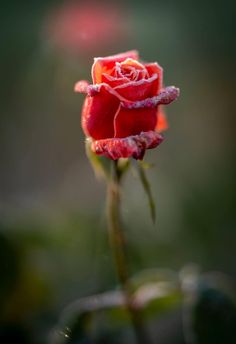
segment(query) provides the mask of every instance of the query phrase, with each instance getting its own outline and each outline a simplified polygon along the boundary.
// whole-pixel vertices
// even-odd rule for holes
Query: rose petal
[[[131,51],[127,51],[127,52],[107,57],[102,57],[96,58],[94,59],[94,63],[92,67],[92,79],[94,84],[103,82],[102,81],[102,73],[106,73],[106,71],[111,69],[115,66],[115,62],[121,62],[129,58],[136,60],[138,60],[139,56],[138,57],[138,52],[134,50]]]
[[[155,130],[156,128],[156,131],[160,133],[161,132],[168,129],[168,122],[165,114],[161,107],[160,106],[160,110],[158,107],[157,118],[157,124]]]
[[[120,64],[122,68],[123,66],[123,68],[127,66],[128,67],[129,65],[129,67],[131,66],[136,68],[134,69],[145,69],[145,66],[136,60],[133,59],[129,57],[130,58],[128,58],[122,62]]]
[[[79,93],[83,93],[87,94],[88,87],[89,85],[88,81],[84,80],[81,80],[77,82],[74,87],[74,91]]]
[[[144,70],[138,70],[137,80],[145,79],[149,79],[150,78],[149,73],[146,69],[142,69]]]
[[[102,90],[105,88],[107,92],[112,93],[110,94],[116,97],[125,104],[130,101],[127,101],[129,100],[125,98],[120,95],[116,90],[106,83],[99,84],[93,85],[92,84],[88,85],[83,84],[83,79],[82,81],[82,86],[80,85],[80,81],[78,81],[75,85],[75,92],[86,93],[88,94],[86,95],[93,97],[99,94],[101,90]],[[80,92],[79,90],[80,88]]]
[[[89,81],[83,80],[79,80],[74,86],[74,91],[79,93],[88,94],[90,96],[94,96],[100,92],[101,85],[92,85],[87,82]]]
[[[127,83],[130,81],[127,77],[117,78],[105,73],[103,73],[102,76],[102,82],[107,83],[109,85],[113,88],[120,85]]]
[[[162,67],[155,62],[156,63],[150,63],[144,64],[150,76],[150,77],[155,74],[159,75],[158,76],[158,77],[153,84],[153,95],[154,95],[158,94],[162,87],[163,81],[163,71]]]
[[[145,153],[146,149],[156,148],[163,140],[163,137],[155,131],[149,131],[147,132],[143,132],[138,135],[126,137],[127,138],[115,138],[99,140],[92,142],[91,148],[96,154],[100,155],[104,155],[111,159],[116,160],[120,158],[127,158],[132,157],[136,159],[142,159]]]
[[[114,88],[122,97],[124,97],[129,100],[134,101],[138,100],[142,100],[148,97],[151,97],[155,95],[153,92],[153,82],[158,78],[157,74],[154,74],[151,78],[147,79],[143,79],[138,81],[131,81],[128,83],[118,86]]]
[[[180,90],[174,86],[170,86],[165,88],[158,94],[159,95],[150,98],[146,98],[143,100],[131,102],[130,101],[126,102],[122,102],[121,105],[124,108],[130,109],[147,108],[153,108],[157,106],[157,105],[164,104],[166,105],[172,102],[177,99],[178,95],[179,97]]]
[[[108,92],[106,87],[101,87],[99,93],[98,93],[92,97],[91,96],[87,96],[84,103],[82,113],[82,127],[86,135],[91,137],[96,140],[105,138],[114,137],[114,118],[120,106],[120,100],[115,96],[112,93]]]
[[[134,109],[130,110],[128,109],[120,108],[117,112],[114,121],[115,136],[120,138],[127,137],[133,135],[140,134],[140,132],[145,131],[154,130],[156,126],[157,120],[157,115],[156,117],[157,112],[156,108],[144,109]]]

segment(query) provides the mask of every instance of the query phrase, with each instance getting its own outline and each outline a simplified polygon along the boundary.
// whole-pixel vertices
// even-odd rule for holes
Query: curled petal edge
[[[103,155],[113,160],[116,160],[120,158],[127,158],[132,157],[138,160],[142,160],[145,153],[146,149],[151,149],[156,147],[163,141],[163,137],[155,131],[150,131],[146,132],[142,132],[138,135],[135,135],[123,138],[112,138],[97,140],[91,142],[91,147],[92,151],[98,155]]]
[[[117,91],[105,83],[97,84],[96,85],[90,84],[86,80],[81,80],[76,83],[74,87],[74,91],[77,92],[86,94],[89,96],[93,96],[97,95],[100,91],[103,86],[108,92],[109,92],[118,98],[121,102],[121,107],[128,109],[149,108],[154,108],[159,105],[167,105],[169,104],[178,98],[180,94],[180,90],[174,86],[169,86],[165,88],[156,96],[142,100],[136,101],[130,101],[121,96]]]
[[[180,93],[180,90],[174,86],[170,86],[165,88],[156,96],[142,100],[133,102],[121,102],[121,106],[124,108],[128,109],[149,108],[154,108],[159,105],[166,105],[172,102],[177,99]]]
[[[87,94],[87,95],[92,97],[97,95],[101,90],[101,88],[105,88],[108,92],[115,96],[121,101],[125,102],[129,102],[126,98],[122,97],[116,90],[111,87],[106,83],[94,84],[96,85],[90,84],[84,80],[80,80],[82,81],[79,81],[75,84],[74,89],[75,92]]]
[[[74,86],[74,92],[82,93],[87,94],[88,92],[89,82],[85,80],[81,80],[77,82],[76,83]]]

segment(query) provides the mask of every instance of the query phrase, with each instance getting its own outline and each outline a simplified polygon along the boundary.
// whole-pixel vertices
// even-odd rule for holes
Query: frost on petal
[[[139,58],[138,53],[136,50],[132,50],[124,53],[119,54],[106,57],[99,57],[94,59],[94,63],[92,67],[92,79],[94,84],[103,82],[102,81],[102,73],[105,73],[113,68],[116,62],[122,62],[128,58],[136,60]]]
[[[75,84],[74,89],[75,92],[87,94],[89,84],[88,81],[84,80],[81,80],[79,81]]]
[[[143,79],[138,81],[132,81],[123,85],[118,86],[114,88],[121,96],[131,101],[142,100],[143,100],[148,97],[152,97],[154,95],[153,92],[153,83],[158,76],[156,75],[158,74],[154,74],[151,78],[147,79]]]
[[[127,158],[132,157],[139,160],[143,159],[146,149],[156,148],[163,140],[163,137],[158,133],[154,131],[149,131],[147,132],[143,132],[138,135],[135,135],[124,138],[113,138],[93,141],[91,147],[94,152],[99,155],[104,155],[113,160],[116,160],[120,158]]]
[[[79,80],[74,86],[74,92],[80,93],[87,94],[90,96],[93,96],[99,93],[100,91],[101,85],[93,85],[88,83],[88,81],[84,80]]]
[[[150,98],[145,98],[144,100],[140,100],[132,102],[128,101],[129,102],[122,102],[121,105],[123,108],[130,109],[150,108],[154,108],[158,106],[159,105],[163,104],[167,105],[172,102],[178,98],[180,92],[179,89],[173,86],[169,86],[169,87],[164,88],[158,95]]]
[[[102,76],[102,82],[106,83],[113,88],[124,84],[129,82],[130,80],[126,77],[117,78],[105,73],[103,73]]]
[[[134,67],[137,69],[145,69],[145,66],[141,63],[136,60],[133,59],[129,57],[130,58],[128,58],[122,62],[121,63],[121,67],[124,68],[129,66]]]
[[[158,94],[162,87],[163,81],[163,71],[162,67],[155,62],[156,63],[149,63],[145,64],[146,69],[148,72],[150,77],[157,73],[158,77],[153,84],[153,95],[154,95]]]

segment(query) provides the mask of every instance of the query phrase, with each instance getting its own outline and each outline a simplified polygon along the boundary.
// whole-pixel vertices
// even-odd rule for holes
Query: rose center
[[[124,78],[124,77],[130,80],[131,81],[136,81],[149,78],[149,74],[146,68],[137,68],[134,66],[123,64],[121,64],[117,62],[111,73],[111,75],[115,77],[116,78]]]

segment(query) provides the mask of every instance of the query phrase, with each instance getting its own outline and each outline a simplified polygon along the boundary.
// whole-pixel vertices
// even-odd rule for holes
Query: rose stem
[[[124,233],[121,227],[120,220],[120,185],[122,173],[118,169],[118,160],[113,161],[112,168],[111,179],[108,183],[107,205],[108,225],[110,244],[119,281],[122,287],[125,299],[126,306],[129,312],[136,337],[138,344],[146,344],[150,343],[142,321],[141,313],[133,301],[132,290],[129,282],[128,275],[128,266],[126,256],[126,243]]]

